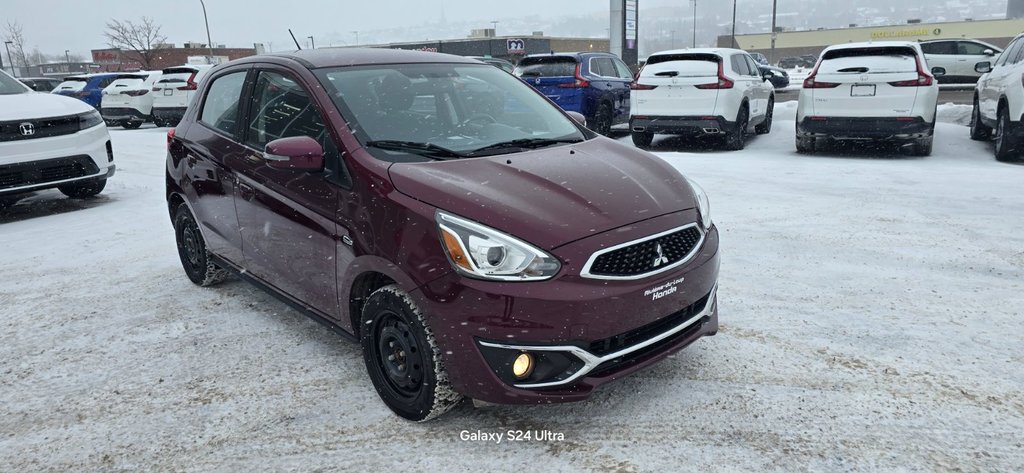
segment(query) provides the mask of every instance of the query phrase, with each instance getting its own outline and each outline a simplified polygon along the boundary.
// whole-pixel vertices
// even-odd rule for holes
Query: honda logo
[[[652,264],[652,268],[656,268],[664,264],[669,263],[669,259],[663,254],[663,250],[662,246],[659,242],[656,246],[655,250],[657,254]]]
[[[31,136],[35,134],[35,128],[33,124],[28,122],[20,124],[19,128],[22,135],[25,136]]]

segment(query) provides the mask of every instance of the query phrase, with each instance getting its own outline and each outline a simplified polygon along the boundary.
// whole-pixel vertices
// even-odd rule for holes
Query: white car
[[[89,105],[79,100],[55,94],[36,93],[0,70],[0,207],[6,207],[27,193],[48,188],[57,188],[69,197],[78,198],[90,197],[100,193],[115,170],[111,142],[107,129],[99,112]]]
[[[1024,85],[1024,33],[1014,38],[1004,52],[993,62],[986,61],[976,65],[976,70],[983,75],[976,84],[970,132],[970,137],[977,141],[995,139],[995,158],[1000,161],[1021,160],[1024,145]]]
[[[991,44],[976,40],[964,39],[947,39],[921,42],[920,45],[929,68],[942,67],[946,72],[939,82],[950,82],[973,83],[982,75],[974,69],[979,62],[990,61],[1003,50]]]
[[[799,153],[813,153],[821,139],[843,140],[896,141],[909,145],[911,154],[919,156],[931,155],[939,88],[934,74],[940,75],[944,72],[940,67],[928,72],[919,44],[910,42],[845,43],[826,48],[814,69],[804,82],[799,98],[796,122],[796,148]]]
[[[101,106],[101,114],[109,126],[122,126],[127,129],[133,129],[138,128],[144,123],[151,120],[154,100],[151,88],[161,75],[159,71],[154,72],[140,71],[142,72],[121,74],[102,91]]]
[[[185,65],[162,70],[161,79],[153,86],[154,98],[154,107],[153,111],[154,123],[159,127],[167,127],[176,125],[183,116],[194,95],[200,81],[214,66],[210,65]]]
[[[686,134],[724,137],[726,148],[734,150],[744,149],[747,134],[752,130],[759,134],[769,133],[772,125],[774,102],[774,87],[755,62],[745,51],[725,48],[698,48],[659,52],[650,56],[631,87],[630,128],[634,144],[642,148],[649,147],[655,134]]]

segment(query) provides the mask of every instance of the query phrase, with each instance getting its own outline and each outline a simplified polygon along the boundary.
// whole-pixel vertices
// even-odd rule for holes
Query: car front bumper
[[[803,138],[863,139],[890,140],[905,140],[925,138],[933,135],[934,123],[925,121],[922,117],[824,117],[806,117],[799,121],[797,127],[797,136]]]
[[[106,127],[101,124],[89,129],[73,134],[54,137],[4,142],[0,142],[0,194],[8,195],[41,190],[72,182],[113,176],[115,169],[112,146]]]
[[[643,132],[661,134],[717,135],[733,132],[737,126],[737,122],[729,121],[721,116],[635,116],[630,119],[630,130],[636,132]]]

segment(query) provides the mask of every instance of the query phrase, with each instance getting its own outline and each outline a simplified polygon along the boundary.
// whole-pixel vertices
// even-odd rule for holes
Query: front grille
[[[28,140],[74,134],[80,131],[79,118],[76,114],[60,117],[0,122],[0,142]],[[24,128],[31,131],[26,134]]]
[[[99,169],[87,155],[13,164],[0,166],[0,190],[9,188],[41,184],[82,177],[98,173]]]
[[[695,316],[705,309],[712,293],[709,293],[696,302],[676,312],[656,321],[636,329],[604,339],[591,342],[588,348],[589,353],[599,356],[603,356],[643,342],[670,330]]]
[[[702,240],[703,235],[696,225],[691,225],[678,231],[654,238],[621,248],[599,254],[584,272],[584,276],[611,277],[632,277],[657,272],[687,259]]]

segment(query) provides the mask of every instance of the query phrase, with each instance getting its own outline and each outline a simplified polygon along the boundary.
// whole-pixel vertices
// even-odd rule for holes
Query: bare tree
[[[17,21],[8,21],[5,28],[6,33],[3,40],[12,42],[11,46],[10,59],[11,63],[16,66],[25,67],[29,66],[27,56],[25,50],[25,40],[22,27]]]
[[[110,47],[133,52],[144,69],[151,69],[153,60],[156,56],[156,50],[166,42],[166,36],[161,34],[161,27],[154,22],[152,18],[142,17],[139,23],[128,20],[123,21],[113,20],[107,23],[105,34]]]

